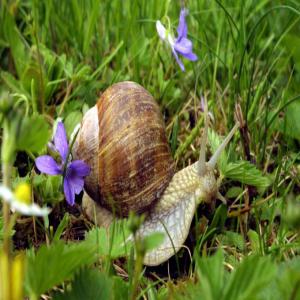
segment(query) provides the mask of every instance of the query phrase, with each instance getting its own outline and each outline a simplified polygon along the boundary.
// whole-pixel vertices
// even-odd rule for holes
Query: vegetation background
[[[223,0],[158,1],[152,0],[126,1],[74,0],[70,1],[2,0],[0,4],[0,57],[1,127],[6,116],[12,112],[19,125],[10,140],[16,151],[11,169],[11,188],[23,181],[29,182],[33,188],[35,201],[52,206],[52,213],[45,219],[18,217],[13,232],[14,255],[23,252],[25,263],[22,285],[25,294],[32,299],[52,297],[56,299],[281,299],[300,299],[300,261],[299,256],[300,201],[300,3],[296,0]],[[200,138],[203,126],[203,115],[200,108],[201,97],[205,97],[214,119],[210,131],[210,153],[216,148],[222,136],[226,135],[234,123],[235,114],[244,124],[219,162],[219,172],[223,179],[221,191],[228,201],[227,206],[216,203],[214,207],[200,205],[187,242],[190,252],[183,248],[175,258],[157,268],[143,268],[134,264],[133,255],[120,246],[125,230],[122,223],[116,223],[108,234],[100,229],[94,229],[81,213],[79,196],[75,208],[68,207],[64,200],[60,177],[40,175],[34,170],[34,158],[45,152],[55,119],[62,118],[69,135],[89,107],[93,106],[101,93],[113,83],[125,80],[136,81],[150,91],[159,104],[165,119],[170,144],[179,169],[195,161],[199,155]],[[159,40],[154,23],[168,15],[175,33],[181,4],[188,8],[188,33],[198,58],[196,62],[184,61],[186,72],[181,71],[168,48]],[[150,248],[156,241],[153,237],[146,246]]]

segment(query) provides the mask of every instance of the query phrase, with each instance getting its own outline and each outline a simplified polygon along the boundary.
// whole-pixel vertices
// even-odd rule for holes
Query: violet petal
[[[186,71],[185,70],[184,66],[182,62],[179,58],[177,53],[176,52],[174,48],[172,48],[172,52],[174,56],[182,71]]]
[[[72,161],[67,168],[71,170],[72,178],[73,176],[80,177],[84,177],[89,175],[91,170],[89,166],[81,160],[74,160],[76,161]]]
[[[62,122],[58,122],[54,138],[54,144],[57,150],[60,154],[64,162],[66,161],[68,153],[68,144],[67,137],[66,133],[65,128]]]
[[[175,42],[174,47],[176,51],[183,55],[183,54],[187,54],[191,52],[192,52],[192,43],[189,39],[185,38],[184,38],[179,41],[179,42],[177,41]]]
[[[182,56],[183,56],[189,60],[192,61],[196,61],[198,59],[197,55],[192,52],[186,54],[182,54]]]
[[[177,28],[178,38],[179,39],[187,37],[187,25],[185,19],[186,14],[187,16],[187,10],[184,8],[182,8],[180,12],[179,23]]]
[[[69,179],[69,183],[71,184],[73,189],[75,193],[75,194],[79,194],[83,189],[84,185],[84,179],[81,177],[73,177],[71,178],[67,178]]]
[[[162,40],[165,40],[166,38],[166,30],[165,28],[159,20],[157,21],[156,22],[156,29],[159,36]]]
[[[35,161],[36,166],[40,172],[45,173],[51,175],[55,175],[62,174],[62,170],[61,168],[51,156],[45,155],[43,156],[39,156]]]
[[[64,179],[64,192],[66,200],[69,205],[73,206],[75,202],[75,193],[73,189],[73,187],[69,178],[66,176]]]
[[[73,194],[78,194],[83,190],[84,182],[83,177],[89,175],[90,171],[90,170],[89,166],[82,161],[80,160],[75,160],[68,165],[66,172],[65,180],[66,182],[66,191],[71,190]],[[66,200],[67,199],[67,195],[65,192],[66,196]]]

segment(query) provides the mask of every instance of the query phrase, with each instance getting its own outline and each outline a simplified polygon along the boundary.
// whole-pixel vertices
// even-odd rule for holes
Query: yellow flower
[[[50,209],[46,207],[41,207],[36,204],[31,202],[31,188],[29,184],[25,183],[20,183],[16,188],[14,193],[6,187],[0,184],[0,197],[6,202],[10,204],[10,208],[14,211],[19,213],[23,215],[32,216],[45,216],[50,213]]]

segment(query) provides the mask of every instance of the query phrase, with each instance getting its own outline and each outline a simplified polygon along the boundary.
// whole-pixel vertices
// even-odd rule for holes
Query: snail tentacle
[[[208,134],[208,126],[209,120],[208,115],[208,111],[207,102],[205,98],[204,103],[204,122],[205,126],[203,135],[201,141],[200,152],[199,159],[198,170],[199,176],[203,176],[204,172],[205,174],[206,162],[206,149]]]
[[[211,169],[214,169],[216,165],[217,161],[222,153],[229,142],[240,125],[238,121],[233,128],[232,128],[230,132],[223,141],[221,145],[218,148],[210,159],[207,164],[208,164]]]

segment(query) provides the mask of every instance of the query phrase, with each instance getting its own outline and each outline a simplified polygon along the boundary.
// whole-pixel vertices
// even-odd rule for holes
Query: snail
[[[146,214],[145,220],[137,232],[138,236],[143,237],[155,232],[165,232],[164,240],[161,245],[147,253],[144,258],[144,264],[150,266],[158,265],[167,260],[181,248],[187,237],[194,214],[198,204],[202,201],[209,202],[216,197],[223,199],[218,190],[218,184],[214,173],[214,169],[218,158],[238,127],[237,123],[211,158],[206,163],[205,152],[208,127],[207,112],[205,119],[205,127],[202,139],[199,160],[193,164],[175,173],[175,164],[172,157],[165,131],[164,121],[158,105],[150,93],[137,83],[127,81],[114,84],[103,93],[96,105],[89,110],[84,116],[72,150],[73,156],[86,162],[91,168],[91,173],[85,180],[85,191],[82,203],[84,210],[91,221],[95,220],[96,215],[97,225],[108,227],[113,220],[114,215],[121,218],[127,217],[130,211]]]

